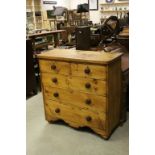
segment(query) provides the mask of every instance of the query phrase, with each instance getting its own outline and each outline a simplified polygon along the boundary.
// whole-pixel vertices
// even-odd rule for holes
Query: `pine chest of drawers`
[[[39,59],[39,63],[42,89],[44,102],[45,116],[46,120],[50,122],[55,121],[60,119],[66,122],[71,126],[76,128],[81,127],[89,127],[95,132],[102,136],[103,138],[108,139],[112,132],[118,125],[120,120],[121,94],[121,53],[107,53],[103,52],[83,51],[60,49],[57,49],[37,55]]]

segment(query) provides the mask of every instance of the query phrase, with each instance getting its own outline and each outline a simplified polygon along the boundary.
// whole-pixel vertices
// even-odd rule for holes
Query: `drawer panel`
[[[68,88],[66,89],[70,88],[68,86],[68,80],[66,76],[62,76],[57,74],[43,73],[41,74],[42,82],[43,86],[48,86],[62,88]]]
[[[98,95],[106,96],[106,81],[93,79],[90,79],[78,77],[70,77],[69,80],[69,87],[70,89],[79,91]]]
[[[71,63],[71,72],[73,76],[85,77],[99,79],[106,80],[106,70],[107,70],[106,66],[93,65],[83,64]]]
[[[43,72],[47,73],[60,74],[65,75],[69,75],[71,70],[70,63],[64,62],[55,61],[47,60],[39,60],[40,71]]]
[[[95,112],[106,112],[106,97],[94,95],[92,94],[82,93],[75,91],[71,91],[63,89],[48,87],[50,86],[46,86],[45,88],[44,86],[44,94],[46,99],[49,100],[53,100],[58,101],[64,103],[69,103],[70,105],[85,109],[88,109]]]
[[[78,124],[80,125],[78,126],[85,126],[92,127],[100,129],[105,129],[105,124],[106,116],[103,112],[102,114],[100,113],[99,115],[92,112],[88,110],[80,109],[63,104],[59,102],[53,101],[48,101],[50,102],[46,102],[45,107],[46,105],[45,109],[48,111],[44,112],[50,116],[51,114],[54,117],[56,117],[65,121],[70,122],[68,121],[74,122]],[[47,113],[51,112],[50,113],[50,114]]]

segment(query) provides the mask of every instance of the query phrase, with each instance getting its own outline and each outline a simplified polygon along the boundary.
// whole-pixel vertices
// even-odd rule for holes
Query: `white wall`
[[[100,9],[100,4],[102,3],[106,3],[105,0],[98,0],[98,4],[99,2],[98,6],[98,10],[94,11],[90,11],[89,14],[90,12],[90,20],[94,22],[92,23],[99,23],[100,21],[101,16]],[[87,3],[88,3],[88,0],[70,0],[70,9],[76,9],[78,4]],[[120,2],[122,1],[115,0],[115,3]]]
[[[79,4],[88,3],[88,0],[70,0],[70,9],[77,9],[77,5]]]
[[[57,1],[57,5],[54,6],[63,6],[69,9],[77,9],[77,5],[79,4],[88,3],[88,0],[54,0]],[[88,12],[90,13],[90,20],[94,22],[92,23],[99,23],[100,21],[101,16],[100,9],[100,5],[101,3],[105,3],[105,0],[98,0],[99,3],[98,6],[99,7],[97,11],[92,11]],[[47,4],[43,4],[43,0],[41,0],[42,2],[42,7],[44,10],[48,10],[53,9],[53,5],[49,4],[51,5]],[[115,0],[116,4],[118,2],[120,2],[122,1]],[[45,1],[49,1],[51,0],[47,0]]]
[[[90,13],[90,20],[94,22],[92,23],[99,23],[100,21],[100,7],[99,5],[99,9],[96,11],[92,11],[88,12]],[[88,3],[88,0],[70,0],[70,9],[77,9],[77,5],[79,4]],[[101,3],[105,3],[105,0],[98,0],[100,5],[100,2]]]
[[[50,0],[41,0],[42,8],[42,9],[46,10],[50,10],[53,9],[53,6],[62,6],[68,8],[70,7],[70,0],[53,0],[58,2],[57,3],[56,5],[52,4],[43,4],[43,1],[52,1]],[[72,1],[73,1],[74,0],[72,0]]]

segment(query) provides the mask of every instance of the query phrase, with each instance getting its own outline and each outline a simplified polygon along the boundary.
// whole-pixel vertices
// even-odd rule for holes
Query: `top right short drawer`
[[[107,78],[107,67],[105,66],[97,65],[85,64],[71,63],[71,70],[72,76],[76,76],[90,78],[99,79],[106,80]]]

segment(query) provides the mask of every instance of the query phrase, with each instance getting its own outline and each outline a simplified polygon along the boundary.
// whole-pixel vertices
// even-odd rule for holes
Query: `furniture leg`
[[[54,47],[57,47],[59,45],[58,34],[59,33],[55,33],[54,36]]]

